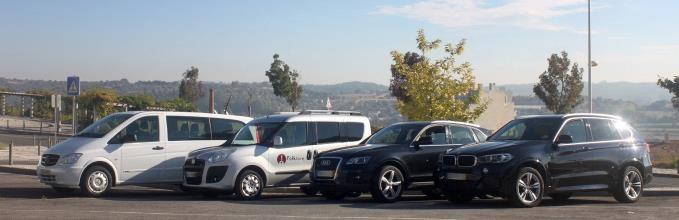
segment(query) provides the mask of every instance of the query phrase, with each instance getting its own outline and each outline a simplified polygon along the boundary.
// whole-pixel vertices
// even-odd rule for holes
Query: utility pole
[[[592,88],[592,82],[591,69],[592,65],[591,54],[591,6],[591,0],[588,0],[588,85],[589,111],[591,114],[593,111],[593,107]]]

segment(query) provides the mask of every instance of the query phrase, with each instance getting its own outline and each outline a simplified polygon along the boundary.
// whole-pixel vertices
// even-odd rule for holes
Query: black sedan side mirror
[[[560,135],[557,140],[556,143],[557,145],[562,144],[566,144],[573,143],[573,140],[571,135]]]

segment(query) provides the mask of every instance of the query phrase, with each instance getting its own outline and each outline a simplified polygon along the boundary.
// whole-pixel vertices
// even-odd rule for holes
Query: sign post
[[[72,130],[74,136],[77,132],[76,108],[77,109],[76,97],[80,95],[80,81],[78,76],[70,76],[72,77],[67,77],[67,94],[68,96],[72,96]]]

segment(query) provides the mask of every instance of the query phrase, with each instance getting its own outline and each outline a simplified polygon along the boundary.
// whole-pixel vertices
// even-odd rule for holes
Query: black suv
[[[628,203],[635,202],[642,196],[643,186],[652,179],[652,170],[648,146],[637,131],[619,117],[609,115],[591,114],[570,114],[566,115],[531,116],[522,117],[509,122],[490,137],[486,143],[474,144],[449,150],[440,158],[438,177],[441,187],[451,202],[468,202],[475,196],[487,194],[504,197],[517,206],[522,207],[531,207],[539,205],[545,193],[556,201],[566,200],[576,191],[607,191],[613,194],[617,201]]]
[[[434,122],[410,122],[393,124],[375,133],[361,145],[354,147],[322,153],[314,160],[311,172],[312,187],[319,190],[327,199],[341,199],[347,196],[358,196],[363,192],[370,192],[375,200],[383,202],[393,202],[399,199],[404,189],[420,189],[430,196],[437,196],[441,194],[433,184],[434,176],[434,171],[437,167],[438,157],[446,150],[467,144],[480,142],[485,140],[488,134],[487,130],[471,124],[449,121],[436,121]]]

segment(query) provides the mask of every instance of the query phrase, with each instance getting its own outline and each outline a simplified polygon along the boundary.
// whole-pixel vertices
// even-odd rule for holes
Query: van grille
[[[202,181],[203,172],[205,164],[204,160],[198,159],[189,159],[185,162],[184,167],[184,176],[187,184],[194,185],[199,185],[203,182]]]
[[[51,154],[43,154],[41,158],[41,165],[44,166],[51,166],[55,165],[58,161],[60,157],[59,155]]]

